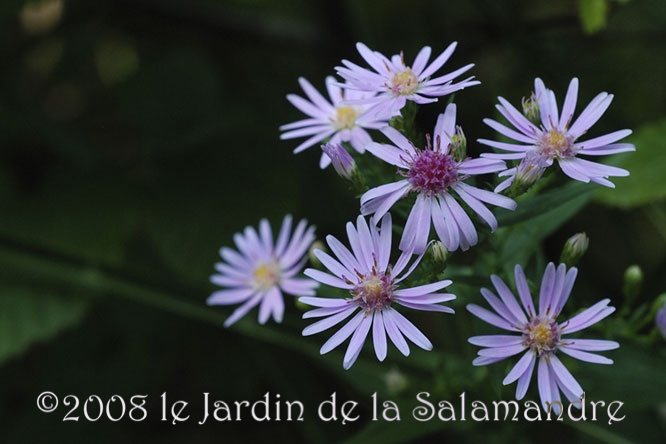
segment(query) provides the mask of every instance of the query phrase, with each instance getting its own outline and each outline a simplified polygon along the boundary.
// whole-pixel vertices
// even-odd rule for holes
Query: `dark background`
[[[0,442],[234,442],[241,439],[264,442],[415,441],[437,440],[512,442],[590,442],[658,442],[666,431],[665,342],[653,332],[649,313],[658,295],[666,290],[666,4],[663,0],[603,1],[389,1],[149,0],[88,2],[72,0],[27,6],[17,1],[2,2],[0,13]],[[341,369],[341,353],[318,357],[322,337],[302,339],[299,309],[288,299],[284,325],[257,326],[255,310],[230,330],[221,327],[231,308],[207,308],[204,302],[214,287],[208,282],[220,245],[232,246],[232,234],[266,216],[276,227],[286,212],[315,223],[320,240],[328,233],[342,236],[345,222],[357,217],[358,202],[331,170],[319,171],[317,147],[295,157],[291,151],[298,141],[279,141],[279,125],[302,118],[284,97],[300,91],[296,78],[304,76],[323,92],[324,79],[343,58],[361,63],[353,45],[359,40],[388,55],[404,50],[408,63],[425,44],[438,54],[453,40],[460,44],[444,70],[475,62],[472,72],[483,84],[458,94],[458,123],[463,123],[474,157],[482,151],[473,139],[497,137],[481,120],[493,116],[498,94],[516,104],[531,91],[534,77],[541,77],[562,101],[571,77],[580,77],[579,110],[601,90],[616,94],[610,109],[591,132],[590,137],[629,127],[638,152],[608,160],[631,170],[631,177],[615,179],[617,190],[602,190],[577,214],[543,240],[538,253],[547,260],[557,260],[564,239],[582,230],[592,239],[575,287],[583,308],[607,296],[621,310],[596,334],[622,342],[621,350],[608,353],[617,363],[609,367],[581,364],[570,367],[594,399],[624,400],[624,422],[567,424],[409,422],[415,394],[423,390],[453,402],[462,391],[481,400],[512,399],[515,386],[501,388],[504,368],[473,369],[470,363],[476,352],[459,330],[436,333],[438,317],[426,314],[419,318],[436,349],[429,354],[416,349],[408,360],[391,349],[385,363],[377,364],[369,346],[349,373]],[[305,403],[304,422],[255,422],[246,413],[241,421],[201,424],[203,392],[211,392],[211,400],[260,400],[266,392]],[[63,422],[67,393],[79,398],[148,395],[148,418],[141,422],[86,421],[79,406],[79,422]],[[361,420],[344,425],[318,420],[315,407],[335,392],[341,400],[358,400]],[[370,421],[373,392],[399,403],[404,421],[395,425]],[[191,419],[178,425],[161,421],[161,393],[171,401],[189,400]],[[622,290],[624,269],[638,263],[645,274],[642,289],[631,301]],[[41,413],[34,402],[43,390],[58,394],[61,404],[54,414]],[[408,388],[396,394],[383,380],[391,368],[407,376]],[[472,322],[463,304],[480,295],[459,286],[458,322]],[[420,110],[417,122],[428,132],[441,108],[436,104]],[[535,378],[527,399],[537,399]]]

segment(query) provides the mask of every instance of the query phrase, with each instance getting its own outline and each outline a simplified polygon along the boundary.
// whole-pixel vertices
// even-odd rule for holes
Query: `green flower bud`
[[[643,280],[643,273],[641,268],[637,265],[631,265],[625,270],[624,279],[623,292],[627,302],[629,305],[637,297],[640,292],[642,286]]]
[[[522,97],[522,103],[523,113],[527,119],[539,127],[541,125],[539,104],[537,100],[536,96],[534,92],[532,92],[529,98]]]
[[[569,267],[575,266],[580,260],[588,249],[589,243],[589,239],[585,233],[577,233],[569,238],[565,243],[560,259],[560,262],[565,263]]]

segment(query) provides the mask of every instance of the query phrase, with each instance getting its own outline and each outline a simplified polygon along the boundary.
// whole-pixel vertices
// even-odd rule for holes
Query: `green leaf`
[[[9,359],[25,352],[32,344],[49,340],[60,332],[77,324],[82,318],[86,312],[88,305],[85,299],[60,294],[50,289],[41,291],[34,289],[28,289],[20,286],[10,287],[3,285],[0,289],[2,293],[0,300],[0,365]]]
[[[582,27],[585,33],[589,34],[593,34],[599,31],[605,27],[608,13],[608,6],[606,0],[579,0],[579,19],[580,17]]]
[[[664,165],[666,165],[666,118],[642,127],[628,140],[636,146],[636,152],[625,153],[614,156],[614,162],[631,172],[629,177],[618,180],[616,189],[604,189],[596,195],[596,200],[606,205],[626,209],[638,207],[657,201],[666,199],[666,174],[664,174]]]

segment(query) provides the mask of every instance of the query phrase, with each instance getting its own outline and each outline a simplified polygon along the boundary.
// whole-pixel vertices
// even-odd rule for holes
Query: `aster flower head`
[[[598,156],[636,150],[633,144],[616,142],[632,133],[630,129],[624,129],[584,141],[578,141],[601,117],[610,105],[614,95],[603,92],[597,95],[580,114],[577,119],[573,120],[578,94],[578,78],[572,78],[560,114],[555,96],[552,90],[547,89],[541,79],[535,78],[534,98],[536,105],[532,104],[530,108],[532,113],[538,111],[540,124],[533,123],[502,97],[498,98],[500,104],[495,106],[499,111],[515,129],[510,128],[492,119],[484,119],[485,123],[499,133],[519,143],[508,143],[484,139],[477,140],[481,143],[510,153],[484,153],[482,157],[508,160],[512,159],[524,159],[528,153],[535,153],[542,158],[546,166],[552,165],[555,159],[565,175],[583,182],[593,182],[613,188],[614,184],[606,178],[616,176],[625,176],[629,174],[626,170],[582,159],[580,155]],[[512,176],[500,185],[496,191],[507,188],[516,177],[517,169],[513,168],[503,174]]]
[[[326,77],[326,85],[330,101],[325,98],[304,78],[299,78],[299,83],[309,100],[295,94],[287,94],[287,99],[298,109],[308,116],[308,118],[280,126],[281,140],[305,137],[309,137],[294,149],[295,155],[329,138],[329,143],[336,144],[343,142],[349,142],[352,147],[361,154],[365,151],[365,146],[372,141],[367,129],[378,129],[386,125],[390,116],[384,115],[364,115],[369,105],[358,104],[359,100],[369,97],[371,93],[349,89],[342,89],[333,77]],[[323,153],[320,159],[320,168],[325,168],[331,163],[331,159]],[[347,101],[353,101],[355,104],[348,104]]]
[[[480,83],[471,77],[454,84],[454,79],[474,66],[470,64],[442,76],[431,78],[448,60],[455,50],[457,43],[452,43],[428,66],[431,53],[431,48],[427,46],[421,49],[411,66],[406,65],[403,53],[389,58],[359,42],[356,46],[359,53],[372,69],[366,69],[347,60],[342,61],[344,67],[336,67],[337,73],[347,81],[346,87],[372,93],[372,95],[356,102],[372,105],[367,113],[377,115],[395,115],[405,106],[407,99],[419,104],[435,102],[437,98]]]
[[[397,305],[419,310],[453,313],[453,309],[438,304],[455,299],[455,295],[436,292],[451,284],[450,279],[410,288],[400,288],[400,284],[415,268],[422,256],[418,257],[408,268],[413,251],[403,252],[394,265],[389,264],[390,256],[392,227],[390,213],[381,218],[380,226],[368,225],[363,216],[358,217],[356,226],[349,221],[347,229],[351,251],[333,236],[327,236],[327,243],[337,259],[320,250],[314,252],[329,273],[313,269],[305,270],[306,275],[326,285],[347,290],[350,296],[344,299],[313,297],[301,297],[299,301],[317,308],[305,313],[302,318],[324,318],[304,328],[303,335],[307,336],[327,330],[355,314],[346,324],[326,341],[319,352],[324,354],[334,349],[351,336],[343,362],[344,369],[349,369],[357,359],[371,329],[376,357],[382,362],[387,354],[386,334],[402,354],[407,356],[410,351],[405,337],[424,350],[432,350],[432,344],[415,326],[396,309]]]
[[[374,214],[375,221],[382,217],[396,202],[410,193],[416,193],[416,200],[407,220],[399,247],[403,251],[413,249],[417,254],[425,251],[432,222],[438,237],[449,251],[466,250],[477,243],[478,235],[472,221],[455,197],[454,193],[494,230],[497,228],[497,219],[483,203],[488,203],[509,209],[515,209],[515,201],[504,196],[466,184],[464,180],[470,176],[495,172],[505,169],[504,162],[496,159],[468,158],[457,160],[452,139],[459,132],[455,127],[456,104],[449,104],[444,113],[439,116],[434,131],[434,140],[429,140],[425,149],[419,149],[398,131],[388,126],[381,131],[396,145],[372,143],[366,149],[387,163],[397,166],[404,179],[397,182],[382,185],[365,192],[361,198],[361,213],[365,215]]]
[[[539,293],[538,308],[534,305],[523,270],[518,264],[515,268],[515,282],[522,307],[506,284],[496,275],[490,277],[499,297],[484,287],[480,293],[496,313],[474,304],[467,305],[468,311],[489,324],[516,334],[513,335],[499,335],[477,336],[469,338],[469,342],[482,347],[473,363],[478,366],[495,363],[520,353],[524,353],[503,381],[503,385],[507,385],[517,380],[516,399],[520,400],[525,396],[535,367],[538,367],[537,374],[538,389],[543,407],[547,412],[549,404],[555,413],[559,413],[559,407],[554,401],[561,401],[560,390],[570,402],[578,400],[584,391],[557,356],[559,352],[580,360],[600,364],[613,364],[612,360],[591,352],[611,350],[619,347],[617,341],[565,338],[568,334],[576,332],[596,323],[614,312],[616,308],[608,306],[610,299],[604,299],[566,321],[557,324],[556,319],[570,295],[577,273],[577,268],[571,268],[567,271],[564,263],[556,267],[553,263],[549,263],[544,274]]]
[[[211,275],[210,282],[227,288],[212,293],[207,300],[208,305],[227,305],[242,303],[225,322],[225,327],[229,327],[257,305],[259,305],[259,323],[264,324],[272,316],[277,323],[282,321],[284,310],[283,292],[296,296],[309,296],[315,294],[314,290],[318,287],[318,283],[306,278],[295,277],[303,268],[307,259],[306,252],[314,240],[314,226],[308,227],[305,220],[299,221],[292,235],[292,217],[288,214],[284,219],[277,239],[274,243],[270,223],[265,219],[260,220],[259,233],[252,227],[246,227],[243,233],[235,233],[234,238],[238,251],[225,247],[221,248],[220,254],[224,262],[214,264],[218,274]]]

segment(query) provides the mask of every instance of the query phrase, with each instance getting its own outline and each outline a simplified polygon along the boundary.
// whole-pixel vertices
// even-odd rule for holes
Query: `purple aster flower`
[[[333,77],[329,76],[325,79],[330,101],[326,99],[304,78],[299,78],[299,82],[309,101],[295,94],[287,94],[287,99],[297,108],[310,117],[279,127],[282,132],[280,140],[304,137],[309,137],[294,149],[294,153],[299,153],[313,146],[330,137],[329,143],[349,142],[354,149],[360,153],[365,152],[365,146],[372,141],[366,129],[379,129],[387,124],[389,116],[363,115],[369,106],[358,104],[347,104],[347,101],[356,101],[365,98],[371,94],[364,92],[341,88]],[[320,161],[320,168],[326,168],[331,162],[330,158],[322,153]]]
[[[498,227],[496,218],[483,202],[514,210],[516,203],[510,198],[466,184],[464,181],[468,176],[496,172],[506,168],[502,160],[476,158],[467,158],[461,161],[456,160],[452,145],[452,138],[456,133],[455,121],[456,113],[456,104],[449,104],[444,113],[439,116],[434,131],[434,147],[429,140],[426,149],[418,149],[398,131],[388,126],[381,130],[395,145],[372,143],[366,149],[381,159],[400,168],[399,172],[405,179],[369,190],[361,198],[361,211],[363,215],[374,214],[375,220],[382,217],[396,202],[412,191],[418,195],[407,220],[399,247],[402,251],[412,249],[417,253],[425,251],[432,222],[438,237],[449,251],[460,249],[466,250],[477,243],[478,237],[474,224],[463,208],[454,197],[453,191],[483,220],[494,230]]]
[[[293,277],[302,270],[307,259],[305,254],[314,240],[314,226],[307,227],[305,219],[299,222],[290,238],[292,223],[292,217],[288,214],[284,219],[276,242],[274,243],[270,223],[265,219],[260,220],[259,233],[252,227],[246,227],[243,233],[236,233],[233,237],[239,252],[226,247],[221,248],[220,255],[226,261],[214,264],[218,273],[210,277],[212,283],[229,288],[214,292],[207,300],[208,305],[228,305],[243,302],[224,323],[225,327],[229,327],[259,303],[259,322],[264,325],[270,316],[278,323],[282,321],[284,311],[283,292],[296,296],[309,296],[315,294],[314,290],[318,287],[318,283],[306,278]]]
[[[323,354],[334,349],[351,336],[343,362],[344,369],[349,369],[357,358],[371,329],[376,356],[382,362],[387,354],[386,334],[403,355],[407,356],[410,351],[405,337],[424,350],[432,350],[432,344],[414,325],[395,309],[395,304],[419,310],[453,313],[453,309],[438,304],[455,299],[455,295],[435,292],[451,284],[450,279],[411,288],[399,288],[399,283],[409,275],[420,261],[422,255],[407,269],[413,251],[404,251],[392,267],[389,263],[392,230],[390,214],[386,214],[381,221],[381,227],[367,224],[363,216],[358,217],[356,227],[350,222],[346,225],[351,251],[333,236],[327,236],[327,242],[337,260],[319,249],[313,252],[330,273],[307,268],[306,275],[324,284],[349,291],[350,297],[346,299],[303,297],[298,300],[318,308],[305,313],[302,318],[324,318],[303,329],[303,336],[315,334],[331,328],[356,313],[346,324],[326,341],[319,352]]]
[[[537,102],[541,124],[539,128],[502,97],[498,98],[500,105],[495,105],[498,110],[516,130],[510,128],[492,119],[483,119],[486,124],[501,134],[520,143],[508,143],[482,139],[477,140],[481,143],[511,153],[484,153],[481,157],[501,159],[524,159],[528,153],[535,152],[542,157],[548,167],[557,159],[559,166],[567,176],[586,183],[591,181],[611,188],[615,185],[606,178],[613,176],[625,176],[629,174],[626,170],[581,159],[577,155],[588,155],[592,156],[612,154],[636,150],[634,145],[629,143],[614,143],[631,134],[629,129],[621,130],[584,141],[576,141],[582,136],[597,122],[609,106],[614,96],[605,92],[598,94],[572,123],[578,92],[578,78],[573,78],[569,86],[560,115],[553,91],[547,89],[541,79],[535,78],[535,98]],[[503,189],[509,186],[513,180],[514,175],[497,188]],[[505,173],[515,174],[517,170],[512,168]]]
[[[537,377],[539,393],[544,409],[548,411],[546,402],[561,401],[560,390],[570,402],[580,400],[583,390],[579,384],[558,358],[558,351],[580,360],[600,364],[613,364],[612,360],[591,352],[611,350],[620,347],[616,341],[564,338],[568,334],[576,332],[596,323],[614,312],[616,308],[608,306],[610,299],[604,299],[566,321],[558,324],[556,319],[570,295],[577,273],[577,268],[570,268],[567,272],[565,264],[560,264],[557,268],[550,262],[545,271],[540,289],[538,312],[534,305],[523,270],[518,264],[515,268],[515,281],[522,308],[509,288],[498,276],[492,275],[491,279],[499,297],[485,287],[480,292],[497,314],[471,303],[467,307],[468,311],[490,324],[518,335],[499,335],[477,336],[469,338],[469,342],[482,347],[473,363],[478,366],[491,364],[520,353],[525,352],[503,380],[504,386],[517,380],[516,399],[521,400],[526,393],[534,368],[538,367]],[[557,406],[552,408],[559,413]]]
[[[427,46],[421,49],[411,66],[406,66],[403,54],[393,55],[390,59],[378,52],[370,50],[364,43],[357,43],[356,47],[361,56],[370,66],[372,70],[361,67],[347,60],[341,61],[346,67],[336,67],[337,73],[347,81],[346,88],[355,89],[368,92],[373,94],[364,99],[353,102],[372,105],[368,113],[375,115],[395,115],[405,106],[407,99],[419,104],[423,104],[437,101],[436,97],[440,97],[479,83],[471,77],[453,84],[454,79],[474,66],[470,64],[442,76],[431,78],[433,74],[443,66],[455,50],[457,43],[454,42],[427,67],[431,52],[431,48]]]

